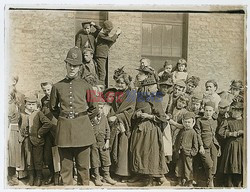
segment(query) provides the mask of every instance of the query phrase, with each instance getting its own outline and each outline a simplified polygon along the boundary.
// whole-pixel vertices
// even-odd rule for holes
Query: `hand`
[[[106,140],[105,144],[103,148],[105,150],[109,149],[109,140]]]
[[[145,119],[153,119],[154,116],[146,113],[141,113],[141,117]]]
[[[95,26],[95,23],[92,21],[90,24],[90,25]]]
[[[201,146],[199,152],[199,153],[204,155],[205,154],[205,150],[203,146]]]
[[[118,118],[115,116],[111,116],[110,118],[109,116],[109,121],[113,122]]]
[[[220,157],[221,155],[221,149],[219,148],[217,156]]]
[[[123,123],[118,124],[120,125],[119,129],[121,133],[125,132],[126,130]]]
[[[170,125],[175,125],[176,122],[172,119],[169,120]]]
[[[41,137],[39,134],[38,136],[39,140]]]
[[[233,137],[237,137],[238,135],[239,134],[235,131],[233,132],[231,132],[231,136]]]
[[[116,35],[120,35],[122,32],[120,28],[118,26],[117,32],[116,30]]]
[[[142,111],[138,111],[137,113],[136,111],[136,116],[139,117],[141,117]]]

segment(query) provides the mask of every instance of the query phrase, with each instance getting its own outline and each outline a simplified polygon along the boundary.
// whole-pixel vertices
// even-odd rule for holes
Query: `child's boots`
[[[115,185],[117,182],[110,177],[109,167],[105,167],[103,168],[104,174],[103,180],[107,183],[112,184],[110,185]]]
[[[99,168],[94,168],[94,176],[95,176],[94,180],[94,184],[97,186],[102,186],[103,184],[100,177]]]

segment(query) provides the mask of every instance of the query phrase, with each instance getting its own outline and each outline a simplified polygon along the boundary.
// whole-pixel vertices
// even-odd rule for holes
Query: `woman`
[[[130,152],[131,150],[132,170],[133,172],[147,176],[148,180],[146,184],[148,186],[152,186],[154,178],[160,179],[163,175],[167,173],[167,167],[165,161],[164,149],[163,144],[163,131],[164,123],[168,122],[162,107],[161,98],[157,97],[157,93],[158,89],[156,80],[154,76],[151,76],[146,79],[142,81],[140,90],[138,90],[136,106],[135,107],[135,112],[133,117],[134,121],[134,129],[131,136],[131,145]]]
[[[115,97],[112,103],[112,110],[108,117],[111,128],[110,144],[111,150],[111,163],[112,161],[111,169],[116,175],[120,176],[121,182],[126,182],[125,178],[130,175],[130,169],[128,156],[129,150],[129,143],[131,132],[131,118],[134,112],[135,103],[135,99],[133,99],[135,96],[135,92],[131,90],[130,85],[132,78],[122,70],[124,68],[116,69],[113,77],[116,82],[116,86],[117,90],[115,93]]]

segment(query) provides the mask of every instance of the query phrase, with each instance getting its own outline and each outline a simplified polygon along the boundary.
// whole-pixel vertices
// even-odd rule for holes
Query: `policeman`
[[[64,185],[73,185],[73,158],[75,158],[78,175],[82,185],[89,185],[89,169],[90,147],[95,141],[94,133],[90,119],[96,114],[98,113],[98,107],[96,103],[90,101],[88,95],[92,90],[92,88],[87,82],[80,78],[80,72],[82,65],[82,54],[80,49],[76,47],[70,49],[65,60],[67,73],[65,78],[54,85],[53,85],[50,98],[50,109],[54,116],[58,119],[57,128],[55,139],[55,142],[59,149],[61,165],[61,174]]]

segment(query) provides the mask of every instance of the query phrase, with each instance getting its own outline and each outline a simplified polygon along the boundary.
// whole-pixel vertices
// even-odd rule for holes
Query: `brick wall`
[[[66,72],[64,60],[69,49],[74,46],[74,40],[75,26],[74,19],[75,17],[73,12],[53,11],[9,11],[10,20],[9,48],[9,65],[11,66],[10,70],[11,74],[18,74],[19,78],[18,89],[25,93],[28,91],[40,90],[40,82],[48,80],[54,82],[56,82],[64,77]]]
[[[189,14],[188,39],[188,54],[189,74],[201,77],[201,84],[198,89],[200,91],[204,91],[204,83],[209,79],[215,79],[219,84],[219,91],[228,89],[231,80],[236,79],[243,80],[245,63],[244,56],[244,15],[228,14]]]
[[[114,85],[114,81],[112,77],[115,69],[119,67],[125,66],[124,70],[128,73],[134,78],[137,72],[135,69],[139,67],[139,61],[141,57],[141,33],[142,15],[141,13],[109,12],[108,19],[113,22],[114,26],[113,32],[115,32],[118,26],[122,29],[122,33],[117,40],[117,42],[111,47],[109,55],[109,68],[108,72],[109,82],[110,85]]]

